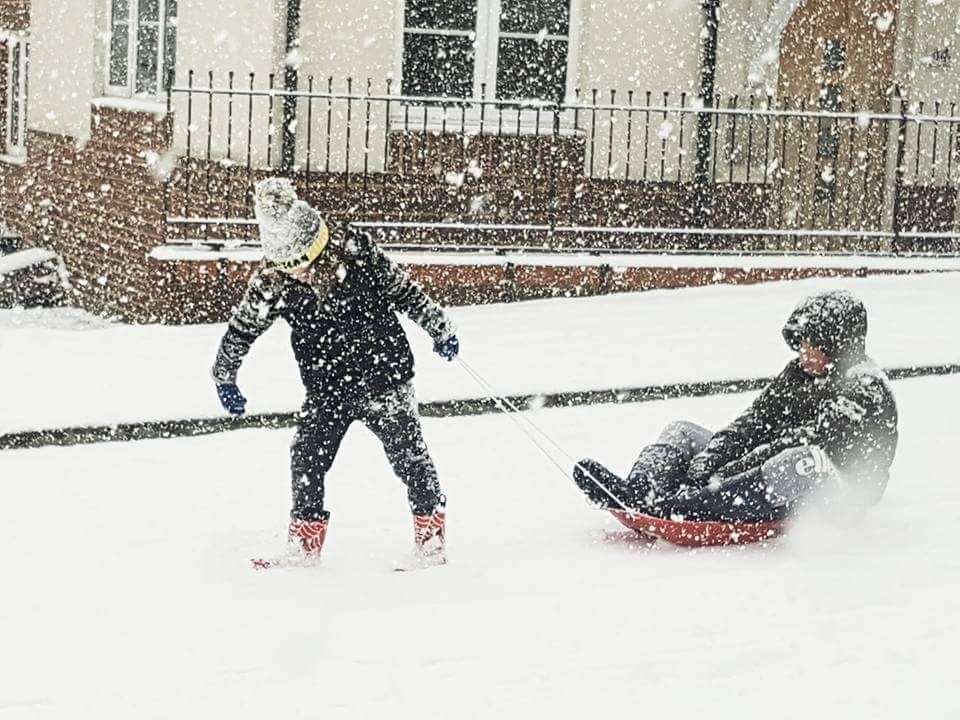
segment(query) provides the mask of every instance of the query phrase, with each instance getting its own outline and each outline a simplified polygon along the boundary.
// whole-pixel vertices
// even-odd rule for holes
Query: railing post
[[[700,58],[699,97],[703,108],[713,108],[715,103],[715,78],[717,59],[718,12],[720,0],[702,0],[701,6],[703,17],[704,31],[701,35]],[[710,180],[711,115],[705,112],[698,114],[697,126],[695,183],[696,197],[696,222],[698,227],[703,228],[707,226],[712,204],[712,196]]]
[[[185,182],[184,205],[184,209],[183,213],[184,217],[190,217],[192,162],[193,106],[193,93],[194,71],[192,68],[188,73],[187,108],[186,143]]]
[[[286,52],[284,64],[284,90],[288,93],[296,92],[298,88],[298,72],[299,60],[296,56],[300,46],[301,0],[287,0],[286,37]],[[296,136],[297,98],[291,95],[285,95],[283,101],[282,126],[281,166],[284,171],[288,172],[292,170],[295,164]]]
[[[550,162],[549,207],[548,219],[549,225],[549,241],[551,245],[555,234],[558,209],[560,205],[560,201],[557,195],[558,180],[557,175],[557,156],[560,119],[560,114],[563,106],[559,103],[554,106],[553,112],[551,134]]]
[[[892,101],[899,104],[899,115],[897,135],[896,163],[894,170],[894,180],[892,214],[892,249],[895,253],[900,251],[902,227],[901,222],[901,199],[903,192],[905,170],[904,163],[907,129],[907,122],[905,101],[900,92],[900,88],[896,86]]]
[[[161,175],[163,184],[164,234],[164,240],[169,242],[170,230],[169,219],[171,215],[171,184],[176,173],[176,168],[172,167],[166,175]],[[174,126],[172,117],[172,93],[174,81],[174,72],[172,68],[168,71],[166,89],[166,110],[165,127],[169,128],[169,135],[166,139],[168,144],[166,151],[171,152],[175,141],[174,134]]]

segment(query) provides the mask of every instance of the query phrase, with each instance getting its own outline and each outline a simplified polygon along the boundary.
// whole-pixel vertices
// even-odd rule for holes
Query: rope
[[[458,356],[457,361],[465,371],[483,389],[488,393],[498,407],[533,443],[554,467],[567,479],[571,479],[571,475],[551,454],[531,430],[536,432],[571,463],[578,468],[603,492],[610,498],[623,510],[633,516],[634,511],[628,507],[599,480],[593,474],[590,470],[579,463],[561,446],[509,399],[497,391],[484,377]]]

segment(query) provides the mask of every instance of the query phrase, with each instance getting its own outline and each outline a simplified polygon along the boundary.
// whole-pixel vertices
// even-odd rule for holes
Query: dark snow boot
[[[605,509],[622,509],[612,495],[626,504],[625,500],[622,496],[623,479],[616,475],[597,461],[590,459],[583,459],[574,466],[573,473],[574,481],[592,503]]]

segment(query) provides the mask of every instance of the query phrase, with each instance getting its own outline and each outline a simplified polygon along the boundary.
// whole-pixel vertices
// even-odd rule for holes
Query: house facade
[[[645,266],[639,259],[586,265],[556,260],[577,250],[626,254],[651,250],[715,253],[719,251],[956,252],[956,132],[960,71],[956,61],[960,6],[956,0],[652,0],[646,3],[578,0],[352,0],[0,0],[0,218],[32,244],[50,247],[63,255],[83,302],[136,320],[197,321],[222,318],[252,268],[251,182],[267,174],[288,173],[305,196],[335,218],[368,223],[389,243],[408,248],[531,250],[522,264],[420,259],[411,270],[442,297],[455,301],[680,285],[732,279],[746,281],[819,271],[788,263],[779,269],[718,271],[708,260],[678,268]],[[543,248],[554,252],[550,263],[534,260]]]

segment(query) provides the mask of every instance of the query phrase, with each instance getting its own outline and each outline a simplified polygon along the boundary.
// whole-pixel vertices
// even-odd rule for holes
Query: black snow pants
[[[573,471],[578,485],[593,502],[608,509],[622,509],[621,504],[628,508],[663,518],[681,517],[688,520],[742,522],[778,521],[784,519],[791,510],[815,489],[838,481],[839,474],[825,454],[815,446],[805,446],[788,449],[754,468],[704,487],[689,487],[686,483],[686,472],[692,458],[706,447],[712,435],[709,430],[688,422],[674,422],[667,426],[656,443],[644,448],[626,478],[619,477],[597,462],[589,459],[580,461]]]
[[[355,420],[359,420],[378,437],[397,476],[407,486],[410,509],[416,515],[427,515],[444,506],[445,499],[441,491],[436,470],[425,444],[412,385],[406,383],[370,400],[345,405],[308,394],[300,414],[300,421],[291,449],[291,465],[293,504],[291,518],[299,520],[325,520],[330,516],[324,507],[324,487],[325,475],[331,467],[346,431]]]

